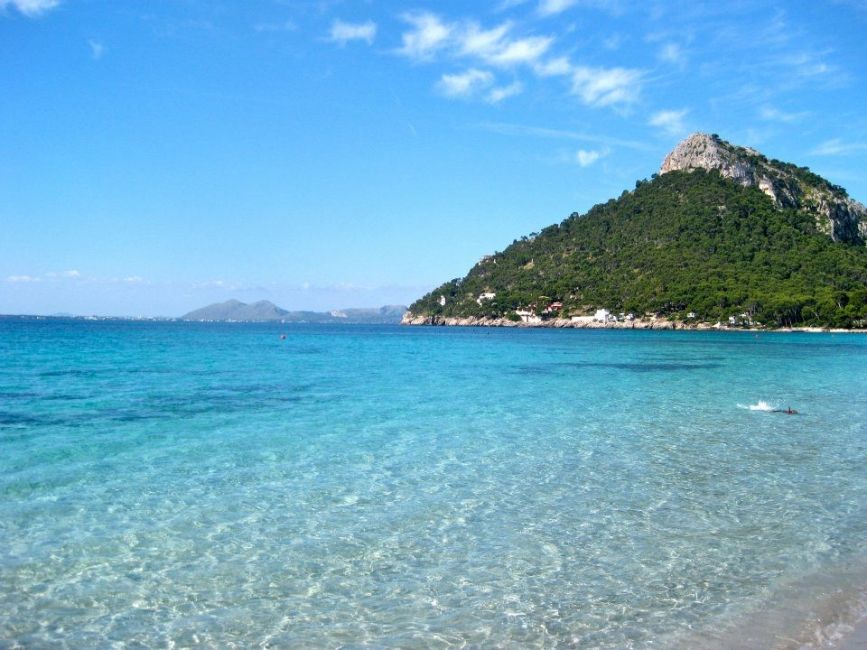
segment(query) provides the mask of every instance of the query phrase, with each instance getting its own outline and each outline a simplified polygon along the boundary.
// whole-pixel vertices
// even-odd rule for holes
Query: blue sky
[[[432,2],[293,0],[112,2],[108,0],[0,0],[0,313],[56,313],[124,315],[175,315],[219,299],[268,299],[288,309],[321,309],[409,302],[444,280],[464,274],[482,255],[505,248],[512,240],[614,197],[656,171],[664,155],[685,135],[700,130],[810,168],[867,201],[867,63],[867,2],[631,2],[615,0],[494,0],[490,2]]]

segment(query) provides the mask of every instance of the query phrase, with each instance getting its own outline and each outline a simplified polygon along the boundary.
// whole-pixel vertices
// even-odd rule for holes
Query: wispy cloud
[[[493,74],[489,71],[472,68],[460,74],[444,74],[437,84],[437,88],[443,95],[453,98],[463,98],[471,96],[492,84],[494,79]]]
[[[777,8],[770,17],[767,23],[762,27],[758,33],[758,41],[765,47],[769,46],[779,47],[786,46],[794,38],[799,36],[797,28],[788,21],[785,10]]]
[[[501,0],[495,8],[495,12],[501,12],[506,11],[514,7],[518,6],[523,5],[529,2],[531,0]]]
[[[52,281],[63,280],[79,280],[84,276],[77,270],[73,269],[71,270],[46,272],[40,275],[19,274],[7,276],[6,281],[12,283],[30,283],[41,282],[44,280]]]
[[[613,13],[620,13],[620,3],[616,0],[539,0],[537,11],[541,16],[551,16],[559,14],[575,6],[580,5],[609,11]]]
[[[429,12],[413,12],[402,15],[403,20],[411,25],[412,29],[402,34],[402,47],[397,51],[410,58],[420,60],[430,59],[437,51],[446,46],[454,28],[452,25],[444,23],[438,16]]]
[[[536,63],[533,68],[535,73],[540,77],[565,76],[572,73],[573,67],[567,57],[559,57]]]
[[[485,58],[490,64],[506,66],[525,63],[533,63],[547,51],[553,42],[554,38],[534,36],[504,43],[502,48]]]
[[[587,150],[581,149],[576,152],[575,159],[581,168],[585,168],[590,166],[609,153],[609,150]]]
[[[90,38],[87,42],[90,49],[92,58],[97,61],[101,59],[105,51],[105,46],[101,42],[91,39]]]
[[[524,64],[533,64],[549,50],[555,39],[549,36],[535,36],[513,37],[514,24],[508,21],[486,30],[473,20],[456,23],[446,23],[438,16],[430,12],[403,14],[403,20],[411,25],[411,29],[402,34],[402,46],[397,52],[414,60],[428,61],[441,51],[453,58],[474,58],[488,65],[499,67],[509,67]]]
[[[509,21],[488,30],[482,29],[476,22],[470,22],[458,37],[457,44],[460,54],[474,56],[483,58],[490,57],[502,49],[502,44],[512,25]]]
[[[671,42],[663,44],[657,55],[658,59],[663,62],[679,66],[686,66],[686,56],[683,50],[679,44]]]
[[[494,88],[487,94],[486,99],[489,103],[498,103],[510,97],[512,97],[522,93],[524,88],[522,83],[518,81],[508,85]]]
[[[44,277],[49,278],[57,278],[78,279],[82,277],[82,274],[77,270],[73,269],[69,270],[57,272],[48,272],[44,274]]]
[[[598,107],[630,104],[637,100],[640,93],[643,73],[639,70],[618,67],[612,68],[595,68],[580,66],[575,68],[572,74],[572,92],[580,97],[585,104]]]
[[[540,0],[538,7],[538,13],[543,16],[549,16],[559,14],[577,4],[577,0]]]
[[[8,7],[13,7],[22,14],[29,17],[34,17],[44,13],[56,7],[60,4],[60,0],[0,0],[0,10],[4,10]]]
[[[21,274],[6,276],[6,282],[14,284],[35,283],[43,283],[66,287],[72,283],[76,284],[109,286],[122,284],[129,285],[151,285],[151,282],[139,275],[132,275],[124,277],[86,276],[76,269],[60,271],[50,271],[37,275]]]
[[[826,53],[817,53],[806,51],[801,51],[784,55],[778,59],[780,63],[788,67],[797,75],[802,78],[819,77],[831,74],[837,72],[836,67],[826,62],[825,57]]]
[[[652,150],[652,146],[645,143],[597,134],[535,126],[497,122],[486,122],[478,125],[482,129],[503,135],[546,138],[595,143],[632,149],[642,151]]]
[[[839,138],[833,138],[822,143],[813,150],[811,154],[818,155],[829,155],[827,156],[842,155],[863,152],[867,152],[867,143],[853,142],[845,142]]]
[[[350,23],[342,21],[338,19],[333,22],[329,34],[329,41],[337,43],[342,46],[346,45],[349,41],[363,41],[368,44],[372,44],[375,38],[377,31],[377,24],[369,20],[362,23]]]
[[[789,123],[793,123],[801,121],[809,116],[809,112],[805,111],[799,112],[786,112],[769,105],[765,105],[760,109],[759,114],[760,118],[767,121]]]
[[[191,286],[191,290],[200,291],[213,290],[215,289],[231,291],[238,291],[244,289],[246,286],[241,283],[233,281],[228,281],[221,279],[215,279],[206,281],[193,283]]]
[[[680,110],[665,110],[657,112],[650,117],[648,124],[663,130],[666,134],[676,136],[682,135],[686,132],[687,128],[684,122],[684,117],[688,114],[688,109],[682,109]]]

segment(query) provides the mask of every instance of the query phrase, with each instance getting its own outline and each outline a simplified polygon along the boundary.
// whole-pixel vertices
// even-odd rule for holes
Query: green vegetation
[[[448,282],[409,306],[415,315],[502,317],[513,318],[517,309],[531,309],[541,315],[552,301],[562,302],[561,316],[588,314],[599,308],[639,315],[653,313],[684,321],[694,311],[696,320],[727,322],[730,316],[748,315],[742,320],[773,327],[799,325],[845,327],[867,327],[867,247],[836,242],[818,231],[814,217],[792,208],[776,209],[771,199],[756,188],[744,188],[714,172],[674,172],[636,183],[636,190],[592,208],[586,215],[573,214],[561,223],[514,242],[507,249],[481,261],[463,278]],[[495,298],[477,303],[477,297],[485,291],[496,293]],[[813,175],[806,169],[788,166],[800,176]]]

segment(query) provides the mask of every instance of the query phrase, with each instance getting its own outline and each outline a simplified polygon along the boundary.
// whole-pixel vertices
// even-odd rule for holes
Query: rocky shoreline
[[[718,323],[673,321],[663,318],[645,318],[628,321],[616,321],[604,322],[556,318],[538,322],[515,321],[505,318],[475,317],[447,317],[436,315],[416,315],[410,312],[405,312],[400,325],[421,326],[503,327],[513,328],[604,329],[665,330],[718,331],[755,331],[826,333],[867,333],[867,329],[848,329],[813,327],[767,328],[734,327]]]

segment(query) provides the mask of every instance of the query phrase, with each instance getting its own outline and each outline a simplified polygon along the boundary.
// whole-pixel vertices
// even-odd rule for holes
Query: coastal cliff
[[[667,327],[700,328],[864,328],[867,322],[867,208],[847,196],[846,190],[802,167],[770,159],[755,150],[733,145],[715,135],[693,134],[666,156],[657,175],[637,182],[634,190],[517,240],[503,251],[484,256],[464,277],[450,280],[410,305],[403,324],[617,328]]]

